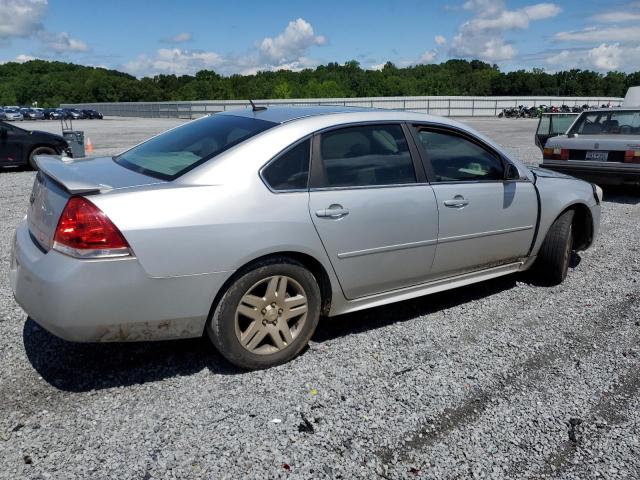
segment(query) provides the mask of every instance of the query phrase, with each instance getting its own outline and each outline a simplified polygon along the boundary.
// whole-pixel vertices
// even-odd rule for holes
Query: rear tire
[[[37,170],[37,166],[35,162],[35,155],[56,155],[57,153],[55,149],[51,147],[44,146],[40,146],[33,149],[30,153],[28,159],[28,164],[31,169]]]
[[[538,278],[543,284],[550,285],[557,285],[563,282],[567,275],[569,265],[573,246],[573,230],[572,225],[574,214],[574,210],[568,210],[555,220],[548,232],[538,254],[535,266],[536,273]]]
[[[320,317],[321,299],[320,289],[314,276],[301,264],[285,257],[277,257],[261,261],[239,275],[219,300],[207,325],[208,336],[216,348],[230,363],[245,369],[264,369],[285,363],[296,357],[307,344],[316,329]]]

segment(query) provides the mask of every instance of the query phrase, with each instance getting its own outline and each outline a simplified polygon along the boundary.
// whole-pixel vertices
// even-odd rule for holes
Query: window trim
[[[414,144],[412,135],[407,126],[406,121],[400,120],[375,120],[373,121],[365,121],[345,123],[337,125],[333,125],[314,132],[312,143],[312,152],[309,185],[309,191],[355,190],[416,186],[421,185],[428,185],[427,178],[417,148]],[[411,183],[347,186],[326,186],[325,172],[323,166],[323,159],[321,153],[321,145],[322,135],[333,131],[361,127],[363,126],[399,126],[406,142],[412,164],[414,169],[415,181]]]
[[[498,180],[494,179],[486,180],[473,179],[467,180],[437,181],[434,169],[430,159],[425,149],[419,147],[420,141],[418,137],[419,130],[426,130],[438,133],[443,133],[462,138],[466,140],[493,155],[501,162],[504,172],[509,164],[513,165],[519,172],[520,170],[516,165],[512,163],[501,153],[475,136],[464,130],[453,126],[438,124],[411,122],[409,130],[410,130],[420,157],[424,165],[428,180],[430,184],[435,185],[465,184],[474,183],[505,183],[529,181],[526,177],[524,178],[510,180],[504,179]]]
[[[313,134],[309,134],[290,144],[275,155],[269,160],[259,169],[258,174],[261,180],[268,189],[274,194],[308,192],[310,183],[313,146]],[[288,152],[309,139],[309,165],[307,179],[307,184],[306,188],[300,189],[288,189],[284,190],[274,189],[269,183],[265,177],[264,172],[271,164],[275,162]]]

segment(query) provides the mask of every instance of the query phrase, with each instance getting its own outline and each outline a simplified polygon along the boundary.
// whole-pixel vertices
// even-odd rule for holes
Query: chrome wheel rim
[[[249,288],[242,297],[236,309],[235,318],[235,330],[237,339],[244,348],[254,354],[265,355],[277,353],[289,347],[300,333],[307,320],[308,304],[306,293],[300,283],[290,277],[282,275],[277,275],[262,279]]]

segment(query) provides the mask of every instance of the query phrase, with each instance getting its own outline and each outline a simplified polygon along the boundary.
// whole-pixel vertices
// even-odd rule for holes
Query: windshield
[[[583,113],[571,130],[571,133],[587,135],[640,135],[640,110],[629,110],[617,111],[599,111],[588,113]]]
[[[127,168],[161,179],[172,180],[230,148],[278,124],[256,119],[230,115],[213,115],[191,122],[162,134],[161,134],[113,159],[119,164]]]

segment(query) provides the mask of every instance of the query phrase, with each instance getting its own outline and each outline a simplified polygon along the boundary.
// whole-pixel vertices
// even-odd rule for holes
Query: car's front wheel
[[[307,344],[315,330],[320,317],[321,296],[318,284],[312,273],[299,263],[287,258],[272,258],[258,263],[235,280],[220,299],[207,325],[208,335],[219,352],[234,365],[247,369],[263,369],[284,363],[294,358]]]
[[[35,162],[35,156],[40,155],[56,155],[57,153],[55,149],[51,147],[45,146],[40,146],[33,149],[30,153],[28,159],[28,166],[34,170],[37,170],[37,166]]]
[[[566,278],[571,257],[573,242],[573,225],[574,210],[568,210],[558,217],[551,226],[539,251],[535,266],[539,280],[544,283],[550,285],[556,285],[561,283]]]

